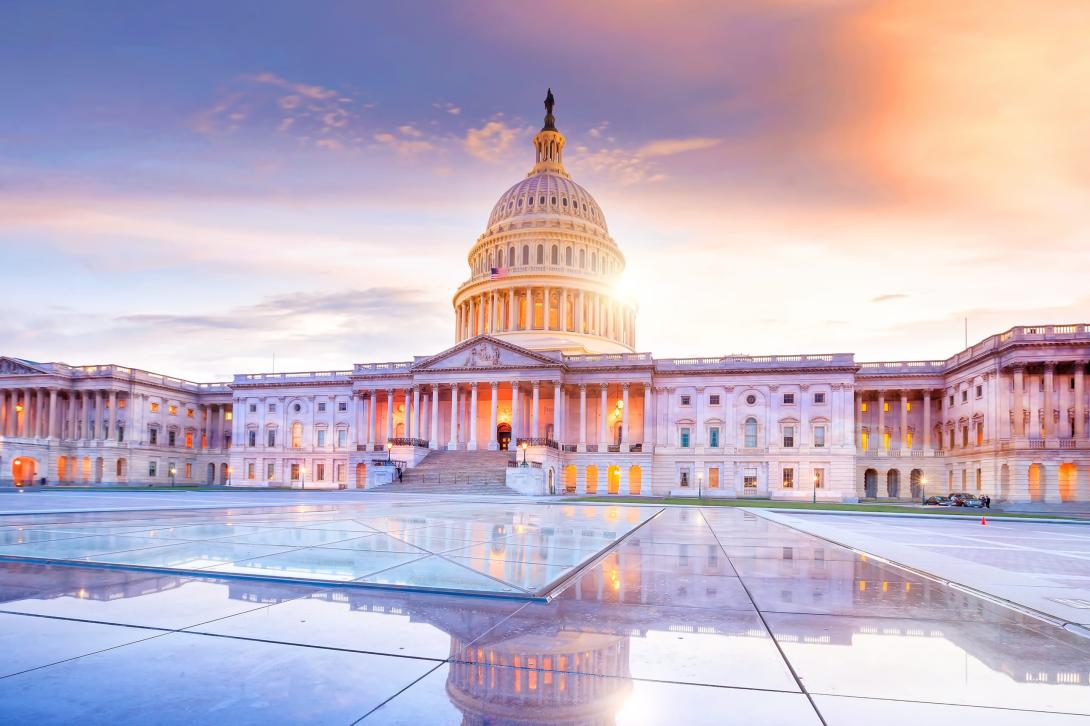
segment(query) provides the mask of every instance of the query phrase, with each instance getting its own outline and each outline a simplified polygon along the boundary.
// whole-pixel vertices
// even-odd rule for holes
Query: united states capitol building
[[[347,370],[236,375],[231,382],[198,383],[117,365],[71,365],[0,356],[0,484],[204,485],[366,489],[504,485],[525,493],[731,497],[849,501],[866,498],[917,500],[924,494],[964,491],[1016,502],[1090,500],[1090,462],[1085,375],[1090,356],[1090,325],[1042,325],[1001,331],[944,360],[857,362],[851,353],[663,359],[638,350],[638,305],[615,290],[626,260],[594,198],[565,171],[565,137],[555,126],[550,93],[544,127],[533,139],[535,160],[528,174],[501,195],[468,255],[469,275],[453,296],[454,346],[406,361],[357,363]]]

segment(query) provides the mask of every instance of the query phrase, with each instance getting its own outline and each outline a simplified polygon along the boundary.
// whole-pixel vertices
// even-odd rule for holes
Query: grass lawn
[[[862,504],[818,503],[761,499],[734,499],[708,498],[701,500],[691,497],[666,497],[662,498],[609,496],[589,496],[565,500],[570,501],[603,502],[608,503],[636,503],[698,506],[712,506],[837,511],[921,514],[944,516],[965,516],[970,517],[1044,519],[1058,518],[1059,515],[1026,513],[1006,513],[1002,511],[945,507],[915,507],[887,504]]]
[[[301,491],[297,488],[283,487],[225,487],[217,486],[213,487],[189,485],[167,486],[117,486],[113,487],[91,486],[48,486],[43,488],[35,487],[36,491],[122,492],[177,491],[215,491],[219,492],[230,491],[250,493],[257,491]],[[332,490],[308,489],[304,491],[338,491]]]

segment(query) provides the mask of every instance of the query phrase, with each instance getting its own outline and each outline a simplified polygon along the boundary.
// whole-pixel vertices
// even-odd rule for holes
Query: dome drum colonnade
[[[559,350],[568,354],[633,352],[636,342],[635,327],[636,305],[618,294],[614,286],[624,269],[624,256],[610,235],[600,206],[585,189],[573,181],[563,166],[564,137],[554,126],[551,92],[546,102],[547,114],[544,127],[533,140],[537,158],[527,177],[502,194],[488,220],[487,228],[468,255],[472,277],[460,286],[453,299],[456,342],[486,334],[508,339],[521,346],[538,350]]]

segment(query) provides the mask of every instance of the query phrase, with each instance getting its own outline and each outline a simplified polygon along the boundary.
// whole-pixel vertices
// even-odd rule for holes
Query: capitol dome
[[[509,339],[523,347],[540,350],[559,350],[567,354],[632,352],[635,345],[635,305],[618,294],[615,288],[625,264],[624,256],[608,232],[604,214],[591,194],[573,180],[563,166],[564,136],[556,128],[552,112],[554,101],[550,90],[545,103],[547,112],[544,126],[534,138],[535,162],[527,176],[503,193],[491,211],[485,230],[468,253],[471,277],[460,286],[454,297],[457,342],[483,334]]]

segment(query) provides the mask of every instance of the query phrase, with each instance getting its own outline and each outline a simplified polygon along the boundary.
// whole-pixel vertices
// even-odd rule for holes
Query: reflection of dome
[[[491,212],[485,232],[475,243],[468,256],[472,276],[459,287],[454,299],[456,318],[456,342],[486,334],[509,340],[523,347],[540,350],[558,350],[568,354],[632,352],[635,345],[635,304],[620,297],[614,287],[625,266],[624,256],[609,234],[602,210],[588,191],[572,180],[563,165],[564,136],[555,128],[551,93],[546,103],[548,112],[544,128],[534,137],[535,163],[527,176],[503,193]]]
[[[583,187],[564,175],[548,172],[531,172],[529,176],[513,186],[504,193],[493,209],[488,221],[488,230],[500,222],[544,220],[558,215],[597,225],[603,233],[607,231],[604,215],[594,198]]]

